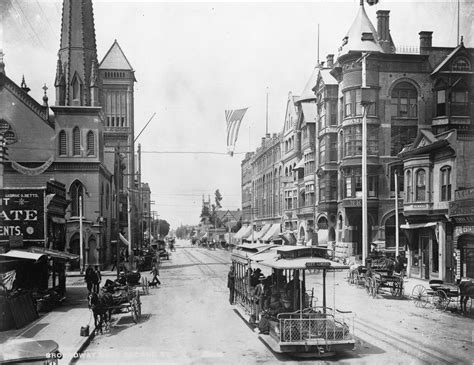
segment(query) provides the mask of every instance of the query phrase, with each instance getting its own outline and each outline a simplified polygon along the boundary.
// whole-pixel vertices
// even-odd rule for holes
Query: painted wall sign
[[[0,189],[0,241],[10,241],[10,236],[22,236],[24,241],[35,241],[44,240],[44,189]]]

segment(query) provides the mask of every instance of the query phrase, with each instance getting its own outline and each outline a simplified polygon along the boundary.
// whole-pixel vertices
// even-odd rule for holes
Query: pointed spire
[[[27,93],[31,90],[26,84],[24,75],[22,75],[22,79],[20,87],[21,87],[21,89]]]
[[[91,67],[90,85],[91,89],[93,87],[98,87],[98,70],[97,61],[93,59]]]
[[[3,49],[0,48],[0,73],[5,74],[5,70],[4,57]]]
[[[91,82],[91,69],[94,62],[97,62],[97,54],[94,22],[92,0],[63,0],[63,5],[61,35],[59,54],[59,59],[62,64],[62,70],[65,80],[65,100],[64,105],[74,105],[85,106],[91,104],[90,88]],[[84,92],[80,98],[73,91],[73,79],[76,74],[82,85]],[[75,88],[79,87],[76,83]]]
[[[57,63],[56,76],[54,85],[57,87],[58,86],[63,86],[65,85],[65,81],[63,72],[61,60],[58,57]]]

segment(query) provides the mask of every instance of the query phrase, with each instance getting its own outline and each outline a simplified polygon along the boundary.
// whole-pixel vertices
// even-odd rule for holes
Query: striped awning
[[[272,224],[269,230],[265,233],[261,239],[263,241],[270,241],[274,239],[280,239],[279,235],[280,233],[280,224]]]

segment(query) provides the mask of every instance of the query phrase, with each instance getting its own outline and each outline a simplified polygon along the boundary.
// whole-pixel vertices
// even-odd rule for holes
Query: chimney
[[[262,146],[265,146],[265,142],[266,138],[264,136],[263,138],[262,136],[261,141]]]
[[[329,68],[333,68],[334,62],[334,54],[329,54],[326,57],[326,61],[328,69]]]
[[[378,10],[376,14],[377,14],[377,31],[379,39],[379,40],[384,41],[388,41],[390,40],[389,29],[389,15],[390,11],[386,10]]]
[[[432,46],[432,36],[433,32],[431,31],[421,31],[420,33],[419,31],[420,43],[420,49],[423,48],[431,48]]]

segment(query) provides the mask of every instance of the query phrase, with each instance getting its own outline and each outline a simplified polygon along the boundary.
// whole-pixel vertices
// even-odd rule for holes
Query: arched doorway
[[[298,240],[300,244],[303,244],[305,240],[305,230],[303,225],[300,226],[300,227]]]
[[[88,264],[91,265],[98,265],[99,263],[97,246],[97,242],[95,236],[93,236],[89,239],[88,244]]]
[[[80,245],[79,234],[77,233],[71,237],[69,244],[69,252],[76,255],[80,255]],[[70,262],[71,268],[72,269],[77,269],[79,268],[80,260],[74,260]]]
[[[460,236],[458,240],[458,246],[460,250],[461,260],[461,271],[460,273],[461,277],[466,277],[472,279],[474,278],[474,234],[465,234]]]

